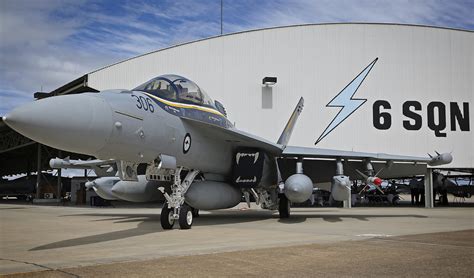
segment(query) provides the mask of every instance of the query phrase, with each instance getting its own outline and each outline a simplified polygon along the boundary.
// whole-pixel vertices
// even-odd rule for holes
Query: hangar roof
[[[453,28],[446,27],[425,25],[409,24],[387,23],[373,23],[356,22],[352,23],[327,23],[307,24],[303,24],[282,26],[263,28],[243,31],[221,35],[219,35],[178,44],[156,50],[136,56],[108,65],[93,71],[87,74],[91,74],[127,61],[144,56],[158,52],[164,51],[173,48],[181,46],[218,38],[223,37],[255,32],[277,29],[292,28],[311,26],[339,25],[376,25],[397,26],[401,26],[423,28],[429,28],[451,30],[456,31],[469,32],[473,33],[474,31],[470,30]]]
[[[387,23],[366,23],[357,22],[353,23],[329,23],[307,24],[293,25],[273,27],[250,30],[227,34],[210,37],[187,42],[156,50],[136,56],[111,64],[95,70],[88,73],[48,93],[40,92],[36,92],[33,96],[37,99],[53,96],[67,94],[73,94],[87,92],[98,92],[98,90],[88,86],[88,76],[92,74],[113,66],[144,56],[174,48],[181,46],[218,38],[247,33],[269,30],[275,29],[292,28],[311,26],[340,25],[375,25],[398,26],[403,26],[421,28],[426,28],[443,29],[457,31],[468,32],[473,33],[474,31],[470,30],[424,25],[405,24]]]
[[[54,96],[66,94],[74,94],[86,92],[97,92],[99,91],[93,88],[89,87],[87,83],[88,79],[88,75],[86,74],[50,92],[49,93],[39,92],[34,93],[34,98],[39,99]]]

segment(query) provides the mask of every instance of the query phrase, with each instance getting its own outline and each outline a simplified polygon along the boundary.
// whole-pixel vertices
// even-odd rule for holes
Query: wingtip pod
[[[438,166],[448,164],[452,162],[453,158],[451,153],[441,153],[435,152],[438,154],[435,156],[431,156],[430,154],[431,160],[428,164],[431,166]]]

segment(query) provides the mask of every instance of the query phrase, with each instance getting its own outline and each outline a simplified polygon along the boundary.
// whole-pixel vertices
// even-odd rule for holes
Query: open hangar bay
[[[423,156],[434,150],[452,152],[454,161],[442,168],[470,173],[474,167],[474,142],[471,129],[473,91],[474,32],[422,26],[380,24],[324,24],[265,29],[216,37],[176,46],[143,55],[91,72],[49,93],[37,92],[36,98],[120,88],[130,89],[158,75],[172,73],[188,77],[225,105],[230,119],[240,128],[274,142],[300,96],[305,98],[305,108],[295,130],[291,144],[311,147],[318,140],[317,147],[361,151]],[[430,211],[417,208],[403,208],[392,210],[388,208],[343,210],[338,208],[311,209],[297,208],[295,218],[288,222],[280,221],[270,213],[254,209],[240,212],[244,205],[234,209],[203,214],[189,235],[184,231],[162,233],[158,221],[158,207],[148,208],[128,207],[124,208],[47,207],[2,204],[2,273],[37,271],[179,256],[304,244],[340,244],[368,238],[361,246],[371,246],[376,241],[398,236],[466,230],[473,229],[472,209],[466,208],[446,208]],[[83,155],[64,152],[40,145],[16,133],[0,122],[2,176],[49,170],[48,160],[56,156],[86,159]],[[405,238],[412,246],[432,246],[423,253],[407,253],[420,258],[430,253],[437,260],[451,262],[452,256],[466,259],[454,262],[455,267],[436,268],[437,274],[472,276],[472,243],[472,232],[466,232],[454,242],[443,236],[434,240]],[[326,105],[358,74],[374,60],[375,65],[354,97],[366,100],[361,107],[326,135],[327,128],[339,110]],[[63,197],[66,191],[61,180],[50,181],[42,175],[33,176],[38,202],[46,196]],[[55,275],[96,275],[76,269],[54,272]],[[261,84],[267,77],[277,77],[276,83]],[[425,206],[432,207],[431,196],[427,194]],[[17,232],[28,230],[35,227],[27,236]],[[386,269],[394,272],[395,265]]]

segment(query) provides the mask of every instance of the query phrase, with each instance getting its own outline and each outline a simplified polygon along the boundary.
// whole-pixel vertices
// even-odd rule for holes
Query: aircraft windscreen
[[[213,100],[193,82],[190,80],[181,76],[175,75],[164,75],[153,79],[132,90],[139,91],[143,91],[164,99],[185,103],[205,106],[215,108]]]

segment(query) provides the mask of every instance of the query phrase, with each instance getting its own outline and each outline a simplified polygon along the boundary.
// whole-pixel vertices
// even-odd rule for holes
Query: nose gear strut
[[[187,191],[197,175],[199,174],[199,170],[190,170],[183,181],[181,179],[181,172],[184,167],[179,167],[173,175],[174,181],[173,185],[171,187],[171,195],[164,191],[164,187],[160,187],[158,188],[163,194],[166,200],[161,213],[161,222],[163,229],[172,229],[175,220],[178,220],[181,229],[190,229],[192,225],[193,221],[192,209],[189,205],[185,204],[185,195]]]

